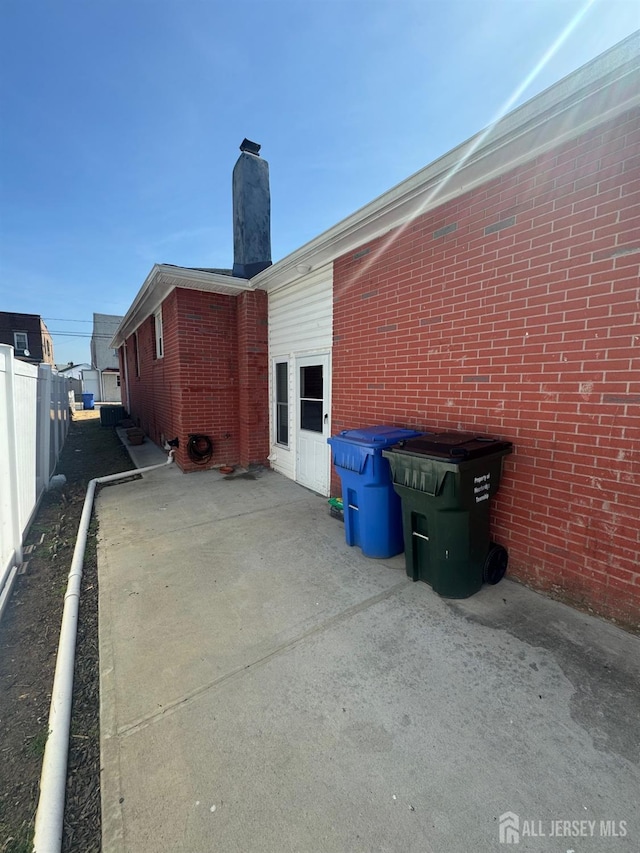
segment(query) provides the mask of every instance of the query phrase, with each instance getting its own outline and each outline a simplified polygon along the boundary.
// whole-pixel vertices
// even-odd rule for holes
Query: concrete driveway
[[[461,603],[440,599],[427,585],[407,580],[402,557],[373,562],[345,544],[343,525],[329,517],[326,500],[269,471],[257,479],[225,480],[216,472],[186,475],[168,467],[125,484],[102,489],[98,497],[104,853],[178,851],[186,853],[342,853],[379,851],[480,853],[500,850],[499,823],[513,842],[518,831],[520,851],[637,851],[640,847],[638,808],[640,745],[640,641],[613,626],[549,600],[507,580]],[[165,456],[148,443],[138,450],[142,466]]]

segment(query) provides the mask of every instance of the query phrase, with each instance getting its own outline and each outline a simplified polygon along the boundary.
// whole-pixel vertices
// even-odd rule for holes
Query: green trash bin
[[[504,457],[512,452],[512,442],[466,433],[430,433],[421,438],[411,440],[382,451],[390,465],[394,487],[401,499],[407,575],[415,581],[421,580],[431,585],[435,592],[446,598],[466,598],[478,591],[484,582],[496,583],[505,575],[508,559],[506,549],[490,541],[490,499],[498,491]]]

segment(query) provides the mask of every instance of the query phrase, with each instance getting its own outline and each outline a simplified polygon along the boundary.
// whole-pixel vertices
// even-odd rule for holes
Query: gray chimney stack
[[[245,138],[240,146],[241,153],[233,171],[233,213],[234,253],[233,276],[250,278],[271,265],[269,168],[267,162],[259,156],[260,145]]]

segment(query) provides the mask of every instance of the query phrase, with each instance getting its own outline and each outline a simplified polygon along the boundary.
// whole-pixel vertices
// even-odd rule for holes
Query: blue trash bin
[[[421,432],[390,426],[372,426],[343,432],[327,439],[332,449],[332,460],[341,479],[346,541],[349,546],[358,545],[366,557],[385,558],[401,553],[404,549],[401,502],[394,489],[388,462],[382,455],[382,450],[403,441],[421,436]]]
[[[82,393],[83,407],[84,410],[94,410],[94,393]]]

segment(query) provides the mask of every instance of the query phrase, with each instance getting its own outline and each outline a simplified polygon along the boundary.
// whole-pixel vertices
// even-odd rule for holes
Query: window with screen
[[[277,362],[275,365],[275,392],[276,410],[275,414],[276,426],[276,443],[286,446],[289,444],[289,403],[288,380],[288,362]]]

